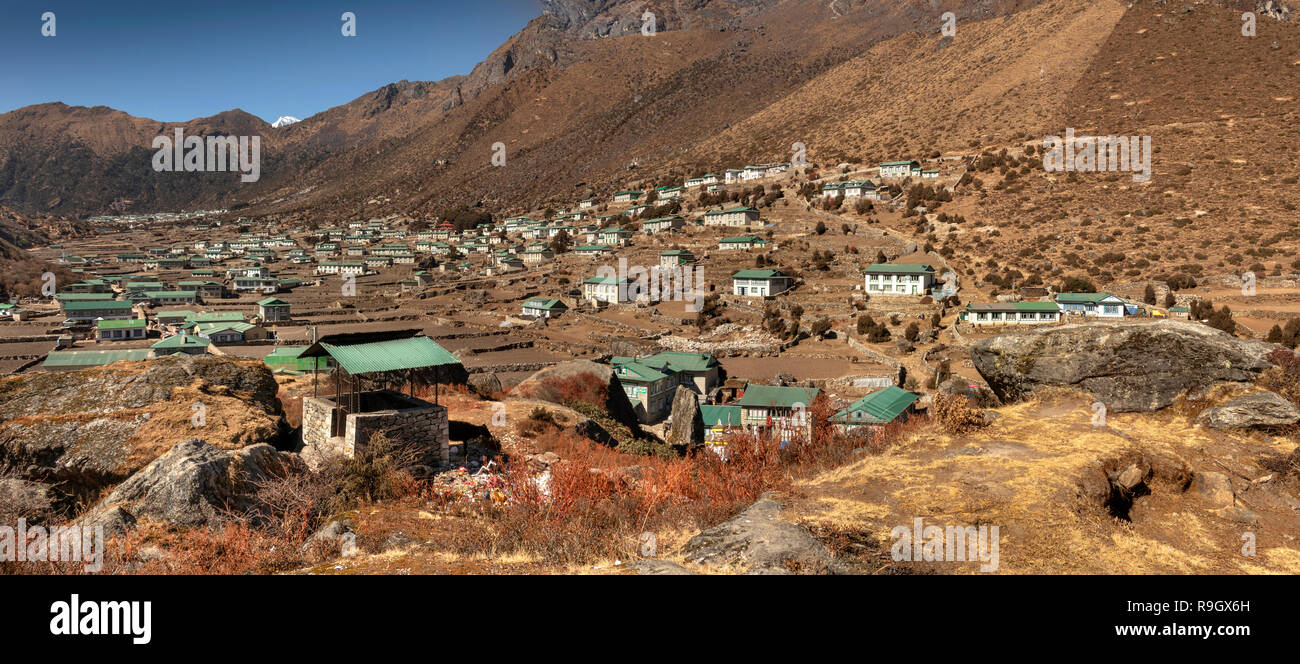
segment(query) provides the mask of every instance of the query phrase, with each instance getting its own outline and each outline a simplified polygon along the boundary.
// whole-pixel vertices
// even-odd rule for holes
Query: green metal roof
[[[263,306],[288,306],[290,303],[275,297],[268,297],[257,302],[258,305]]]
[[[695,353],[667,351],[641,358],[637,362],[661,371],[679,372],[684,371],[705,371],[719,364],[711,353]]]
[[[751,385],[746,388],[742,397],[736,403],[741,406],[760,407],[780,407],[791,408],[797,403],[810,407],[819,392],[818,388],[810,388],[756,385]]]
[[[741,426],[742,422],[741,417],[741,410],[739,406],[701,405],[699,408],[704,425],[709,427],[718,426]]]
[[[743,212],[748,212],[759,213],[758,209],[748,206],[737,207],[719,211],[714,211],[706,212],[706,216],[711,216]]]
[[[102,330],[127,329],[141,329],[146,327],[146,322],[144,319],[134,318],[136,319],[114,320],[97,320],[96,325],[97,329]]]
[[[110,293],[59,293],[55,295],[55,299],[64,302],[93,301],[108,301],[114,299],[114,294]]]
[[[194,321],[200,323],[229,322],[245,322],[245,315],[241,312],[222,311],[224,312],[205,312],[199,313],[194,316]]]
[[[911,264],[873,263],[863,271],[867,273],[890,274],[931,274],[935,272],[932,266],[921,264]]]
[[[567,308],[560,300],[554,298],[534,297],[526,301],[523,306],[533,308],[549,310]]]
[[[761,243],[765,244],[769,242],[759,237],[750,235],[752,236],[738,236],[725,238],[720,241],[720,244],[731,243],[744,243],[748,244]]]
[[[1108,298],[1117,298],[1113,295],[1108,293],[1058,293],[1055,298],[1057,302],[1088,303],[1096,303]]]
[[[69,350],[50,352],[42,367],[79,367],[100,366],[119,361],[141,361],[147,359],[150,349],[128,349],[124,350]]]
[[[886,423],[893,420],[919,398],[919,395],[904,390],[896,386],[889,386],[863,397],[835,415],[833,420],[850,423]]]
[[[210,340],[183,333],[164,338],[151,346],[151,348],[157,349],[207,348],[210,344]]]
[[[654,382],[668,377],[668,375],[642,363],[635,361],[625,361],[621,363],[614,363],[615,372],[622,381],[639,382]],[[613,358],[617,360],[626,358]]]
[[[107,301],[70,301],[63,304],[64,311],[85,311],[108,310],[130,310],[134,304],[128,301],[109,300]]]
[[[320,342],[319,346],[347,372],[354,375],[461,364],[461,360],[428,337],[409,338],[356,344],[338,345]]]
[[[748,269],[739,271],[733,275],[733,279],[778,279],[789,278],[788,276],[781,274],[779,270],[769,269]]]

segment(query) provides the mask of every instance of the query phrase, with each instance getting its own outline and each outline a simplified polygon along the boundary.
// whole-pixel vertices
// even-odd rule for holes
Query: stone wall
[[[449,423],[447,408],[387,390],[384,394],[387,399],[403,402],[405,407],[348,414],[344,436],[331,438],[330,423],[334,402],[327,398],[303,398],[302,438],[304,458],[313,466],[328,455],[352,456],[366,445],[374,433],[382,431],[394,442],[418,445],[428,450],[426,464],[436,467],[449,466]]]

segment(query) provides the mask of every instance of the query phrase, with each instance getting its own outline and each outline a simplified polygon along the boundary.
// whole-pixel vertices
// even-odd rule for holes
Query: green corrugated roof
[[[322,342],[318,345],[348,373],[354,375],[457,364],[462,364],[458,358],[428,337],[415,337],[411,338],[345,345],[335,345]]]
[[[111,293],[59,293],[54,296],[58,301],[65,302],[92,301],[106,301],[113,300],[115,296]]]
[[[833,420],[851,423],[886,423],[893,420],[913,403],[920,396],[895,386],[889,386],[863,397],[835,415]]]
[[[100,320],[96,321],[96,327],[100,330],[127,329],[138,329],[146,327],[146,320],[137,318],[136,319],[114,320]]]
[[[746,388],[742,397],[736,403],[741,406],[764,407],[781,407],[792,408],[797,402],[810,407],[820,390],[816,388],[784,387],[782,386],[750,385]]]
[[[741,426],[741,410],[739,406],[700,405],[700,409],[701,417],[705,426]]]
[[[109,300],[107,301],[87,301],[65,302],[63,306],[65,311],[98,310],[128,310],[133,307],[133,303],[126,301]]]
[[[758,243],[767,243],[767,241],[757,236],[736,236],[722,239],[719,243],[745,243],[749,244]]]
[[[194,321],[200,323],[231,322],[245,322],[245,315],[241,312],[223,311],[225,312],[202,312],[194,316]]]
[[[153,344],[151,348],[156,349],[206,348],[211,344],[210,340],[183,333],[165,338]]]
[[[278,298],[272,297],[268,297],[257,302],[258,305],[265,306],[278,306],[289,305],[289,303]]]
[[[1117,297],[1108,293],[1058,293],[1055,299],[1059,302],[1077,302],[1081,303],[1088,302],[1099,302],[1107,298]]]
[[[887,264],[873,263],[863,271],[867,273],[890,274],[931,274],[935,271],[931,266],[920,264],[897,264],[885,263]]]
[[[697,353],[666,351],[642,358],[638,361],[660,370],[666,369],[677,372],[684,371],[705,371],[719,364],[711,353]]]
[[[69,350],[50,352],[42,367],[65,367],[100,366],[119,361],[139,361],[147,359],[150,349],[128,349],[124,350]]]
[[[739,271],[733,275],[733,279],[768,279],[789,278],[785,275],[781,274],[779,270],[769,269],[748,269]]]
[[[611,362],[615,368],[615,372],[622,381],[643,382],[654,382],[668,377],[668,375],[651,367],[636,361],[628,361],[624,358],[614,358]],[[619,359],[623,359],[626,361],[619,363],[613,362]]]
[[[526,301],[523,306],[530,308],[544,309],[551,310],[549,309],[568,308],[559,300],[554,298],[534,297]]]

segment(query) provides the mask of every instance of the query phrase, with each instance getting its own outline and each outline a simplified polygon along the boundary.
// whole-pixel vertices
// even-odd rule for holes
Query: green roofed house
[[[259,312],[259,316],[263,322],[278,322],[287,321],[291,319],[290,313],[291,303],[275,297],[267,297],[257,302]]]
[[[873,263],[864,270],[864,287],[868,295],[926,295],[936,282],[936,274],[933,267],[923,264]]]
[[[721,364],[711,353],[697,353],[667,351],[639,358],[615,356],[610,360],[613,365],[634,362],[675,378],[669,388],[675,390],[676,385],[683,385],[697,394],[701,399],[711,393],[720,381]]]
[[[901,417],[905,421],[908,414],[914,412],[914,405],[919,396],[896,386],[888,386],[863,397],[832,416],[831,422],[845,433],[854,433],[866,428],[875,427],[890,423]]]
[[[712,226],[743,227],[759,221],[761,213],[754,207],[737,207],[724,210],[706,212],[704,216],[704,226]]]
[[[48,371],[63,371],[78,370],[91,367],[103,366],[121,361],[143,361],[150,358],[151,353],[150,349],[123,349],[121,350],[60,350],[49,353],[42,365],[42,369]]]
[[[695,262],[695,256],[690,250],[680,249],[671,249],[659,253],[660,261],[660,267],[667,269],[676,268],[683,265],[688,265]]]
[[[611,361],[615,375],[619,380],[640,421],[645,424],[657,422],[669,414],[674,392],[678,383],[674,376],[629,358],[614,357]]]
[[[193,318],[196,314],[190,310],[162,310],[154,313],[154,318],[160,324],[170,326],[179,325]]]
[[[773,436],[782,441],[806,440],[810,436],[812,423],[808,411],[820,391],[816,388],[810,388],[758,385],[750,383],[736,404],[742,409],[742,424],[746,429],[759,436]]]
[[[438,385],[445,383],[466,383],[468,375],[459,359],[417,329],[380,332],[326,335],[299,354],[299,359],[330,358],[335,363],[325,380],[333,386],[332,396],[319,396],[316,388],[317,374],[313,372],[313,397],[303,399],[302,434],[304,458],[310,466],[335,454],[350,457],[367,446],[373,435],[381,431],[393,444],[417,446],[423,453],[419,462],[435,468],[444,468],[450,465],[449,424],[447,409],[437,403]],[[433,404],[419,397],[432,391]]]
[[[575,254],[586,256],[598,256],[613,251],[611,247],[604,245],[589,244],[589,245],[580,246],[572,250]]]
[[[721,250],[749,250],[753,248],[764,248],[771,244],[770,242],[760,237],[751,235],[728,237],[719,241],[718,248]]]
[[[531,316],[539,318],[550,318],[557,317],[569,309],[563,302],[555,298],[533,297],[525,301],[522,306],[522,314],[526,316]]]
[[[214,312],[200,312],[193,317],[192,321],[199,324],[206,323],[229,322],[246,322],[246,318],[244,312],[234,311],[216,311]]]
[[[199,337],[182,332],[162,339],[151,346],[152,353],[150,357],[160,357],[180,353],[192,355],[206,354],[211,343],[209,339]]]
[[[232,322],[202,323],[196,325],[195,331],[200,337],[205,338],[216,344],[227,344],[264,339],[267,335],[264,329],[251,323],[230,321]]]
[[[741,406],[732,405],[700,405],[700,413],[705,428],[704,435],[704,441],[707,448],[725,458],[727,456],[726,447],[732,436],[743,431]]]
[[[160,291],[147,291],[143,292],[144,299],[148,301],[153,306],[196,303],[198,299],[197,292],[192,290],[164,290]]]
[[[879,168],[879,177],[884,178],[899,178],[908,177],[912,175],[919,175],[921,169],[919,162],[912,160],[905,161],[892,161],[882,163]]]
[[[147,320],[140,318],[113,320],[97,319],[95,333],[97,341],[136,340],[147,338]]]
[[[1169,313],[1171,317],[1188,318],[1190,311],[1188,306],[1174,306],[1169,308]]]
[[[1065,313],[1106,318],[1121,318],[1125,316],[1126,304],[1123,299],[1108,293],[1058,293],[1055,297],[1056,303],[1060,304],[1062,311]]]
[[[137,317],[133,303],[128,301],[109,300],[105,301],[63,302],[62,305],[65,317],[65,322],[71,324],[94,321],[99,318],[108,319],[125,319]]]
[[[733,294],[740,296],[765,297],[785,292],[791,287],[792,278],[774,269],[749,269],[739,271],[732,276],[733,284]]]
[[[962,321],[978,324],[1009,325],[1056,323],[1061,321],[1061,306],[1054,302],[996,302],[992,303],[968,303],[960,317]]]

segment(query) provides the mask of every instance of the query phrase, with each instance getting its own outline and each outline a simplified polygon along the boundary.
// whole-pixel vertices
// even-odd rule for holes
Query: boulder
[[[225,511],[245,512],[255,507],[252,497],[259,483],[290,472],[298,472],[304,469],[296,455],[278,452],[269,445],[260,444],[234,451],[223,451],[197,438],[178,443],[168,452],[126,480],[101,501],[83,520],[96,522],[118,508],[134,519],[147,519],[185,526],[201,526],[219,519]]]
[[[498,376],[494,373],[477,373],[468,375],[468,383],[471,389],[482,398],[490,398],[495,394],[500,392],[503,388],[502,384]]]
[[[1189,489],[1198,495],[1211,505],[1220,508],[1229,508],[1235,505],[1235,494],[1229,477],[1225,474],[1217,472],[1202,472],[1196,474],[1193,478]]]
[[[1231,400],[1220,406],[1203,411],[1198,418],[1200,422],[1214,429],[1259,428],[1270,428],[1291,425],[1300,422],[1300,410],[1278,394],[1268,391],[1257,391]]]
[[[730,520],[703,531],[689,540],[684,550],[684,557],[687,562],[731,569],[742,569],[748,574],[832,574],[851,573],[845,566],[834,558],[828,548],[797,525],[779,519],[781,508],[777,494],[769,492]]]
[[[55,485],[61,505],[90,500],[104,489],[125,479],[170,449],[175,443],[200,433],[218,448],[229,449],[279,441],[283,421],[277,383],[270,370],[260,363],[218,357],[178,355],[145,362],[115,364],[87,370],[24,375],[0,380],[0,467],[19,468],[23,479]]]
[[[675,391],[670,414],[671,432],[666,442],[671,445],[687,449],[698,447],[704,443],[704,425],[699,406],[697,394],[685,386],[679,385]]]
[[[13,478],[0,478],[0,524],[14,524],[18,518],[24,518],[28,523],[39,524],[46,522],[55,515],[52,487],[48,484]]]
[[[1063,387],[1079,389],[1091,394],[1113,412],[1151,411],[1166,407],[1187,391],[1224,382],[1249,383],[1271,364],[1262,358],[1277,346],[1253,340],[1241,339],[1202,324],[1178,321],[1095,322],[1004,334],[977,342],[971,352],[974,366],[1000,399],[1009,403],[1044,388]]]

